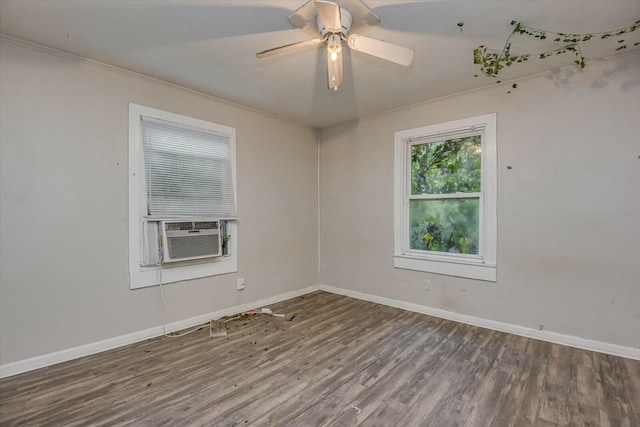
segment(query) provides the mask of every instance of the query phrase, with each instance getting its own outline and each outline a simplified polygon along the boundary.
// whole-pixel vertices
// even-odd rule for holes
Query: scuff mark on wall
[[[441,292],[438,298],[438,303],[441,308],[446,310],[453,311],[458,311],[458,303],[456,297],[453,293],[454,293],[449,287],[445,279],[441,287]]]

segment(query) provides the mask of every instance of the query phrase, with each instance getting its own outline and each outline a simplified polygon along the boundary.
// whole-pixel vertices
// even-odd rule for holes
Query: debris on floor
[[[273,313],[272,309],[264,307],[259,310],[260,311],[251,310],[230,316],[225,316],[221,318],[210,321],[210,338],[221,337],[226,337],[229,329],[228,323],[239,320],[243,320],[242,326],[249,324],[247,323],[260,315],[264,315],[284,318],[286,314]],[[296,316],[294,315],[288,320],[291,321]],[[235,326],[239,327],[237,323]],[[264,322],[268,324],[268,321]]]

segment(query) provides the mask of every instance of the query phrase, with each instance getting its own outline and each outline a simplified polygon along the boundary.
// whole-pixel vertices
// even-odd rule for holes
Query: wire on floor
[[[164,308],[165,318],[163,322],[163,336],[173,338],[183,337],[198,330],[201,330],[204,326],[209,325],[210,333],[211,338],[216,337],[227,336],[227,323],[252,315],[261,314],[270,315],[276,317],[284,317],[284,314],[273,313],[271,309],[267,308],[262,308],[259,312],[249,309],[247,304],[243,305],[246,311],[241,313],[241,314],[225,320],[221,322],[222,318],[208,321],[200,324],[185,332],[171,332],[167,333],[166,329],[166,325],[169,318],[169,308],[166,297],[164,292],[162,276],[163,270],[163,254],[160,252],[159,259],[159,286]],[[214,323],[222,324],[222,332],[219,326],[214,333]]]

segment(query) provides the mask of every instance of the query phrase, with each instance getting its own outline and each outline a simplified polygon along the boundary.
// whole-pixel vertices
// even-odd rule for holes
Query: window
[[[160,218],[193,216],[223,218],[236,218],[235,200],[233,188],[230,133],[215,133],[209,130],[180,126],[176,123],[161,120],[141,115],[140,122],[142,135],[146,201],[146,215],[150,218]]]
[[[237,251],[232,248],[237,240],[235,168],[235,128],[228,127],[130,103],[129,108],[129,273],[131,289],[149,286],[158,285],[161,276],[162,283],[166,283],[228,273],[237,271]],[[184,221],[189,224],[212,219],[220,220],[219,233],[226,250],[226,256],[163,265],[161,273],[161,233],[163,221]]]
[[[496,279],[496,114],[490,114],[436,125],[395,132],[395,172],[394,267],[492,281]]]

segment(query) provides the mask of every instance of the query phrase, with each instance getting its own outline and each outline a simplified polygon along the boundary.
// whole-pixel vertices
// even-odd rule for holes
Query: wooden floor
[[[251,320],[231,323],[228,337],[209,339],[207,328],[181,338],[158,338],[0,380],[0,425],[67,425],[205,426],[258,425],[318,426],[322,425],[413,426],[540,426],[563,425],[596,426],[640,426],[640,362],[571,348],[461,324],[323,292],[318,292],[273,305],[274,312],[286,312],[286,319],[255,315]]]

